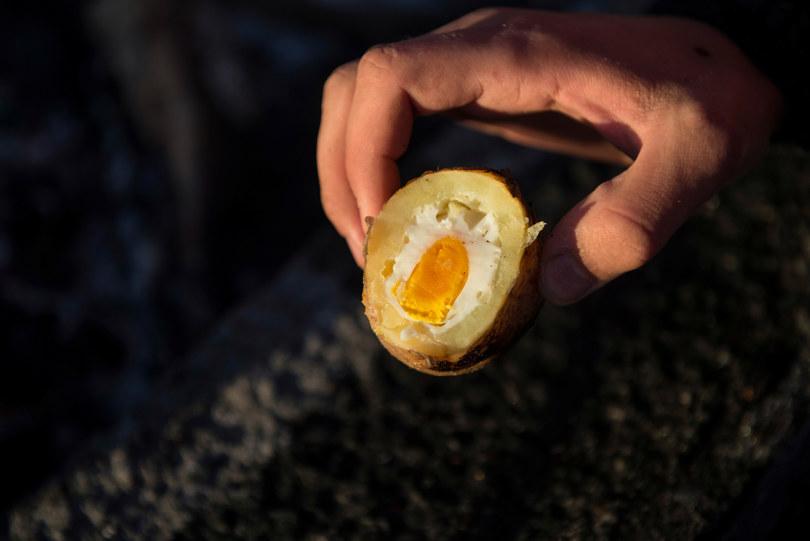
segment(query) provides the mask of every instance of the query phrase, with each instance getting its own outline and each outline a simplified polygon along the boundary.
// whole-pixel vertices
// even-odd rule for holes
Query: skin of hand
[[[618,176],[605,181],[564,215],[547,239],[542,254],[541,290],[548,301],[562,306],[577,301],[616,277],[649,261],[693,211],[720,189],[744,174],[763,154],[782,113],[782,97],[777,89],[724,34],[703,23],[676,17],[625,16],[510,9],[477,10],[424,36],[371,48],[360,59],[337,68],[325,83],[317,155],[323,209],[340,234],[346,239],[358,265],[363,266],[364,216],[374,217],[401,183],[396,161],[406,150],[416,116],[442,113],[481,130],[523,144],[628,165]]]

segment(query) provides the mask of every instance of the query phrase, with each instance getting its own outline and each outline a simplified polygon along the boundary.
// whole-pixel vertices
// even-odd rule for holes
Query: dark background
[[[155,411],[184,428],[171,441],[180,449],[213,421],[207,415],[247,373],[271,382],[278,398],[272,409],[280,452],[246,470],[259,496],[213,509],[180,499],[199,513],[180,530],[190,538],[211,537],[214,522],[234,529],[258,512],[272,517],[244,537],[389,537],[393,529],[413,538],[557,537],[712,538],[749,531],[752,521],[773,534],[799,516],[807,499],[808,391],[810,200],[806,154],[775,149],[739,186],[709,202],[652,264],[572,309],[544,308],[536,328],[517,348],[510,361],[467,379],[436,380],[409,373],[377,349],[366,328],[340,318],[359,311],[359,274],[320,211],[314,158],[321,87],[331,70],[377,43],[420,34],[489,2],[423,1],[180,2],[103,0],[0,3],[0,504],[0,515],[28,518],[27,507],[45,508],[53,486],[61,487],[123,441],[134,472],[163,457],[167,473],[179,470],[180,458],[143,435],[144,412]],[[492,141],[436,119],[420,119],[402,169],[406,179],[436,166],[470,165],[511,168],[542,216],[551,223],[613,170]],[[333,396],[279,359],[265,368],[266,349],[273,345],[319,361],[306,370],[336,376],[344,387]],[[635,12],[646,2],[509,2],[533,7]],[[327,331],[336,346],[357,349],[353,366],[306,332],[335,323],[352,331]],[[87,492],[73,487],[64,500],[85,513],[65,531],[85,531]],[[256,451],[232,442],[231,461],[247,464]],[[228,490],[214,478],[195,482],[210,488],[209,503]],[[203,468],[217,472],[226,457],[201,453]],[[124,503],[108,498],[107,517],[122,518]],[[176,413],[195,401],[206,404],[199,416]]]
[[[314,229],[326,224],[319,207],[314,155],[321,87],[331,70],[377,43],[420,34],[489,2],[255,2],[73,2],[55,1],[5,2],[0,7],[0,445],[4,457],[0,509],[58,469],[66,457],[93,434],[112,428],[118,419],[148,395],[153,378],[200,341],[223,312],[270,280],[278,267]],[[561,9],[571,2],[548,2],[538,5]],[[609,1],[579,6],[611,8]]]

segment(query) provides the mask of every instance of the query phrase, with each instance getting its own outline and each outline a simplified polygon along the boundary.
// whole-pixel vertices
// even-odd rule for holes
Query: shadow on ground
[[[368,330],[359,301],[360,276],[344,247],[319,214],[313,158],[320,83],[332,68],[372,43],[433,27],[463,10],[449,1],[445,10],[404,10],[388,29],[374,24],[384,12],[205,3],[193,10],[122,1],[87,3],[84,11],[0,7],[5,68],[0,89],[1,253],[4,361],[0,365],[4,526],[13,538],[227,539],[240,538],[309,539],[785,538],[808,505],[810,289],[810,157],[794,148],[774,148],[756,171],[703,206],[654,261],[573,308],[544,307],[534,328],[504,359],[477,374],[439,379],[411,371],[389,357]],[[419,123],[413,147],[402,163],[405,177],[443,164],[510,167],[539,215],[551,223],[613,170],[518,148],[431,118]]]

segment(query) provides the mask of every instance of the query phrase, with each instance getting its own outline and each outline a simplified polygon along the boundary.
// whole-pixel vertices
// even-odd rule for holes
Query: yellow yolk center
[[[469,263],[467,253],[463,243],[456,238],[446,237],[439,240],[426,250],[412,272],[398,298],[399,305],[413,318],[433,324],[440,324],[444,322],[456,299],[464,287],[469,273]]]

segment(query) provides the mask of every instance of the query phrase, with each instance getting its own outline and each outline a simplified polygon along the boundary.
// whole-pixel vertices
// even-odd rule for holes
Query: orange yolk
[[[426,250],[410,275],[398,300],[401,307],[413,318],[433,324],[442,324],[465,284],[469,273],[469,263],[466,250],[462,242],[452,237],[446,237],[439,240]]]

